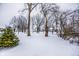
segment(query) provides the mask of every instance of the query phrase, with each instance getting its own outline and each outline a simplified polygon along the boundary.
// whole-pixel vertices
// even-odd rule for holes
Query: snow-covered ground
[[[52,36],[52,33],[49,33],[49,37],[45,37],[43,32],[39,33],[31,33],[33,34],[29,37],[25,34],[27,33],[20,33],[22,32],[18,33],[20,34],[16,33],[20,40],[20,41],[19,45],[13,48],[5,49],[0,49],[0,56],[72,56],[79,55],[79,46],[72,44],[69,43],[69,41],[64,40],[58,37],[54,34]]]

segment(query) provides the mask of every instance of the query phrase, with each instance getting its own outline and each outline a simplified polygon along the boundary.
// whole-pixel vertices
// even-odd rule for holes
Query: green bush
[[[11,28],[12,27],[6,27],[3,31],[2,35],[0,37],[0,47],[12,47],[18,45],[18,41],[19,42],[18,38],[15,34]]]

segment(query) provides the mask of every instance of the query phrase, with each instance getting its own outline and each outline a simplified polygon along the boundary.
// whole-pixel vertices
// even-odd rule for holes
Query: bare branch
[[[36,4],[32,7],[31,12],[38,4],[39,3]]]

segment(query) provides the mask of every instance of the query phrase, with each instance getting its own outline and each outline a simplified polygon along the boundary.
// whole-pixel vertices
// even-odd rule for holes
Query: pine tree
[[[3,31],[2,35],[0,37],[0,47],[12,47],[18,45],[18,41],[19,42],[18,38],[15,34],[11,28],[12,27],[6,27]]]

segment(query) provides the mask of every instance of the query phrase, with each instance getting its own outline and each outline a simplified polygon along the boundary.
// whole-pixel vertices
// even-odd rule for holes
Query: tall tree
[[[25,9],[22,10],[22,12],[26,10],[28,11],[28,23],[27,26],[28,24],[27,28],[28,26],[27,36],[28,36],[32,35],[30,33],[30,23],[31,17],[31,13],[38,4],[36,3],[25,3],[24,6],[25,4]]]
[[[52,9],[54,10],[51,10],[52,14],[50,17],[51,18],[53,22],[52,21],[52,26],[53,28],[53,23],[55,23],[55,29],[57,33],[58,29],[56,28],[58,28],[58,24],[59,18],[58,19],[59,15],[59,6],[57,5],[53,5],[56,6]]]
[[[48,4],[49,3],[43,3],[45,4],[41,4],[41,9],[43,16],[44,14],[45,22],[45,35],[47,38],[48,34],[48,17],[49,19],[48,15],[52,12],[51,11],[53,12],[56,4],[52,3]]]
[[[50,5],[45,3],[46,4],[41,4],[41,10],[44,16],[45,20],[45,36],[48,36],[48,24],[47,26],[48,22],[47,17]]]
[[[60,25],[60,29],[59,33],[60,31],[60,36],[62,36],[64,30],[66,25],[67,25],[67,18],[69,20],[68,16],[72,14],[74,11],[66,10],[68,11],[60,11],[59,21]]]

